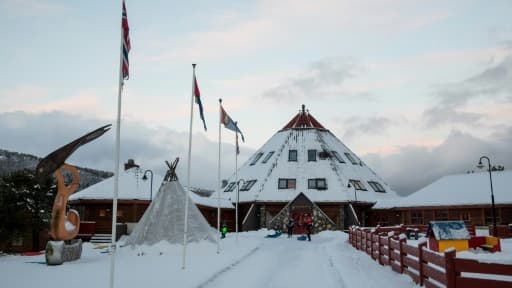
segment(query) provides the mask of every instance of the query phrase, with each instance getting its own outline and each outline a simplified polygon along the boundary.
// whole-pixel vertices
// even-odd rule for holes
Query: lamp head
[[[350,181],[347,186],[348,188],[352,188],[351,183],[350,185]]]
[[[485,167],[482,162],[480,158],[479,164],[478,162],[477,168],[482,169]]]
[[[142,178],[142,180],[146,181],[148,179],[145,173]]]

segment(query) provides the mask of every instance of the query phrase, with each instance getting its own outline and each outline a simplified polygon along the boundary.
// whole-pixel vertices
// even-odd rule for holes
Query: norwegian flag
[[[122,70],[122,76],[125,81],[129,78],[129,63],[128,54],[131,48],[129,34],[129,29],[126,10],[125,1],[123,0],[122,15]]]

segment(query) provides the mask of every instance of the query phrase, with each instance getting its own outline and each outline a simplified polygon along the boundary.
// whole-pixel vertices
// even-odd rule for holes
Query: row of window
[[[308,179],[308,189],[314,189],[323,190],[327,189],[327,183],[325,178],[318,178],[314,179]],[[278,181],[278,189],[295,189],[296,187],[296,179],[292,179],[280,178]]]
[[[308,162],[317,161],[317,157],[323,160],[331,156],[327,151],[322,151],[318,153],[316,149],[309,149],[307,154]],[[297,150],[292,149],[289,150],[288,161],[291,162],[298,162],[298,154]],[[347,152],[343,155],[354,165],[362,165],[362,162],[355,159],[353,155]],[[256,164],[261,158],[265,154],[262,152],[258,152],[250,163],[251,166]],[[336,151],[331,151],[332,154],[339,163],[346,163],[340,154]],[[263,164],[268,162],[273,155],[275,151],[269,151],[261,163]]]
[[[367,191],[366,187],[365,186],[362,181],[353,179],[350,179],[349,181],[350,185],[354,187],[356,190]],[[367,182],[375,192],[379,192],[384,193],[386,192],[385,188],[379,183],[374,181],[367,181]]]
[[[257,181],[258,180],[252,180],[248,181],[242,182],[244,184],[240,186],[240,191],[249,191],[254,185]],[[237,187],[236,182],[232,182],[228,184],[225,189],[224,192],[231,192]]]
[[[314,189],[323,190],[327,189],[327,183],[325,178],[315,178],[311,179],[308,179],[308,189]],[[278,178],[278,189],[296,189],[296,179],[290,178]],[[356,190],[367,191],[365,186],[361,180],[350,179],[349,182]],[[249,191],[253,187],[257,180],[251,180],[243,182],[240,187],[240,191]],[[375,192],[380,192],[385,193],[386,191],[380,183],[373,181],[366,182],[370,185]],[[226,187],[223,192],[232,192],[237,187],[236,182],[230,182]]]

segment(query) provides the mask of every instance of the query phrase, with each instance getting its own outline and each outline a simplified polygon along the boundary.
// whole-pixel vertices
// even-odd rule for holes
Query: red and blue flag
[[[129,65],[128,54],[131,48],[129,34],[129,29],[126,10],[125,1],[123,1],[122,14],[122,69],[122,78],[126,81],[129,77]]]
[[[205,131],[207,131],[207,127],[205,121],[203,112],[203,108],[200,96],[200,91],[197,82],[195,74],[195,71],[194,73],[194,96],[196,104],[198,104],[200,115],[201,120],[202,120]]]
[[[221,122],[224,126],[224,127],[237,133],[237,134],[240,133],[241,137],[243,142],[245,142],[243,134],[237,125],[237,122],[233,121],[230,116],[226,113],[222,106],[221,107]]]

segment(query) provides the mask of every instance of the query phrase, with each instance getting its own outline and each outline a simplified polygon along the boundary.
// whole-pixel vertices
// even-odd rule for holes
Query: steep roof
[[[398,207],[444,206],[475,205],[490,205],[491,197],[489,173],[487,171],[478,173],[460,174],[445,176],[439,179],[425,187],[399,200],[391,202],[379,202],[373,207],[379,209]],[[512,204],[512,170],[506,170],[504,171],[493,171],[492,176],[493,190],[496,204]]]
[[[239,168],[238,177],[248,182],[255,181],[251,187],[245,187],[241,184],[240,202],[262,201],[267,202],[287,202],[293,199],[301,192],[314,202],[343,202],[356,201],[373,202],[383,199],[393,199],[397,197],[392,188],[334,135],[317,121],[304,108],[286,126],[275,134],[261,147]],[[220,190],[224,197],[230,197],[233,202],[236,198],[236,189],[229,190],[235,186],[235,174],[228,179],[228,186]],[[347,187],[350,180],[359,180],[366,190],[359,190],[355,193],[355,183]],[[279,183],[288,185],[288,189],[279,189]],[[378,189],[386,192],[376,192],[373,186],[375,182]]]
[[[299,128],[310,128],[325,129],[323,125],[318,122],[309,112],[309,111],[305,109],[305,105],[302,105],[302,109],[296,116],[283,127],[281,131],[290,129]]]

